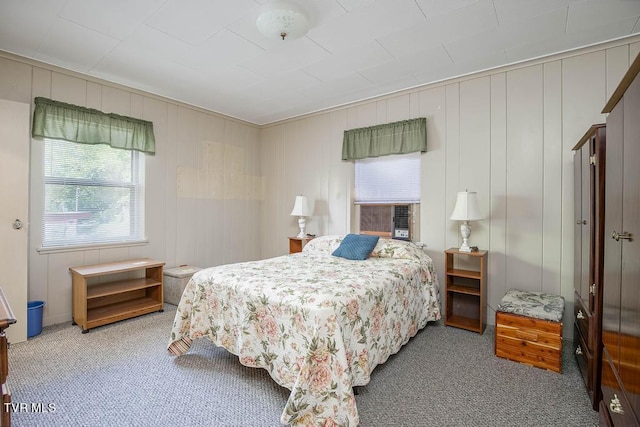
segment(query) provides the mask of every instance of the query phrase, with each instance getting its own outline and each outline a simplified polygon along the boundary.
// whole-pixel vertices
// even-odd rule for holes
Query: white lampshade
[[[290,215],[295,216],[310,216],[311,213],[310,210],[307,198],[302,195],[298,195],[300,196],[296,196],[295,203]]]
[[[298,223],[300,231],[297,237],[300,238],[305,238],[306,216],[311,216],[311,211],[309,207],[308,201],[306,197],[302,195],[298,195],[300,196],[296,196],[295,203],[290,215],[294,216],[298,216]]]
[[[285,0],[274,0],[264,5],[263,9],[256,21],[256,25],[258,29],[265,37],[273,39],[295,39],[304,36],[307,32],[309,28],[309,21],[305,12],[298,4],[293,1]]]
[[[463,220],[461,221],[477,220],[484,219],[479,209],[477,199],[477,192],[462,191],[457,193],[457,199],[455,207],[451,217],[452,220]]]

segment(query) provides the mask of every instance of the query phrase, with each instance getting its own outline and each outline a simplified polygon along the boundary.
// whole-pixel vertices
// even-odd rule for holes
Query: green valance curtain
[[[106,144],[112,147],[138,151],[155,154],[155,141],[152,122],[105,112],[65,103],[41,97],[36,97],[32,133],[33,137],[40,137],[89,144]]]
[[[363,159],[369,157],[376,157],[394,154],[405,154],[418,151],[425,152],[427,147],[426,134],[426,118],[418,118],[416,119],[406,120],[368,127],[349,130],[344,132],[342,155],[343,160]]]

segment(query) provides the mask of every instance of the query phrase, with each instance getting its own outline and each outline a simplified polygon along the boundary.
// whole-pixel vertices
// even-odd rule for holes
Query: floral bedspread
[[[186,286],[175,317],[168,349],[175,356],[188,352],[192,340],[205,337],[239,357],[243,365],[266,369],[277,383],[292,391],[281,417],[281,423],[305,426],[357,426],[359,421],[352,387],[368,384],[373,369],[384,362],[430,321],[441,318],[438,282],[431,259],[411,242],[381,239],[369,258],[364,261],[352,261],[330,255],[344,236],[321,236],[309,242],[301,253],[262,260],[214,267],[198,271]]]

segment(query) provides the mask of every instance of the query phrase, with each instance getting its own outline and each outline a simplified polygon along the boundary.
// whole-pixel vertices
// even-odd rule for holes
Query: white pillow
[[[338,248],[343,239],[345,235],[328,235],[317,237],[307,242],[303,248],[303,252],[321,253],[325,253],[330,254]]]

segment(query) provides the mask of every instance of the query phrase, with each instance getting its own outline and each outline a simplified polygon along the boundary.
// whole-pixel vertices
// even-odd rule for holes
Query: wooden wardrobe
[[[640,76],[640,55],[635,60],[602,112],[609,113],[606,122],[607,137],[604,218],[604,242],[602,328],[602,364],[601,383],[602,399],[600,403],[600,424],[608,426],[640,426]]]
[[[574,148],[574,249],[574,353],[594,410],[598,410],[601,394],[600,386],[602,349],[602,294],[604,215],[604,195],[606,154],[606,126],[601,124],[591,126]]]

